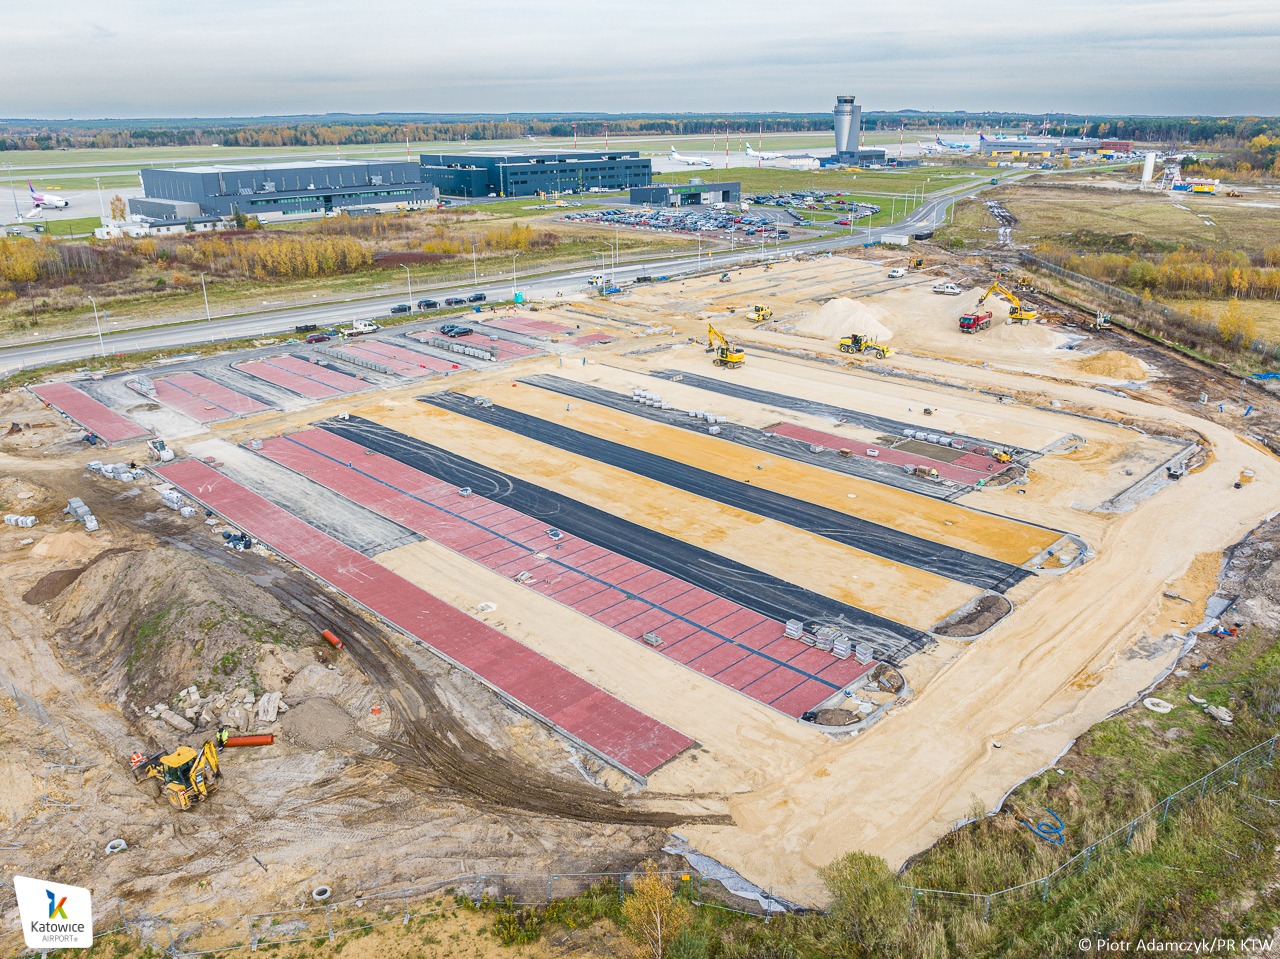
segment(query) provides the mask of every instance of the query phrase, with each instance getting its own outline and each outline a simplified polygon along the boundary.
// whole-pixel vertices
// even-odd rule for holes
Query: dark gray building
[[[637,151],[574,152],[546,152],[505,153],[425,154],[420,157],[422,179],[438,188],[441,194],[464,197],[506,196],[514,197],[561,193],[582,193],[618,190],[647,185],[653,181],[651,159],[641,159]]]
[[[381,210],[422,208],[435,205],[438,195],[432,184],[422,182],[420,165],[411,161],[354,161],[324,160],[255,166],[224,165],[141,170],[146,215],[162,217],[182,218],[194,203],[204,215],[230,216],[237,212],[267,220],[296,216],[316,216],[351,206],[374,207]]]
[[[673,207],[696,205],[712,205],[716,203],[737,204],[741,199],[740,182],[717,182],[713,183],[691,182],[687,184],[658,184],[630,190],[630,203],[638,205]]]

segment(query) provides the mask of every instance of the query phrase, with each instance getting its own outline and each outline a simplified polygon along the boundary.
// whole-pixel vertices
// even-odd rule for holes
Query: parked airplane
[[[935,134],[935,145],[949,151],[968,151],[974,148],[973,144],[962,142],[952,142],[942,141],[939,136]]]
[[[699,165],[709,167],[713,166],[712,161],[702,157],[690,156],[686,156],[679,154],[674,146],[672,146],[670,156],[671,160],[691,165]]]
[[[62,197],[44,193],[39,193],[35,190],[31,180],[28,180],[29,189],[31,194],[32,210],[25,216],[30,218],[40,211],[46,209],[64,209],[69,207],[69,199]]]
[[[815,159],[809,154],[798,154],[794,155],[778,153],[764,152],[758,152],[752,149],[749,144],[746,147],[746,156],[763,160],[776,160],[780,159],[795,160],[802,160]]]

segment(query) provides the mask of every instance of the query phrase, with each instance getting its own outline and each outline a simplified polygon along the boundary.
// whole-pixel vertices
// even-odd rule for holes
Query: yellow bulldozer
[[[745,352],[740,346],[731,343],[713,326],[708,324],[708,335],[709,343],[707,352],[716,354],[713,361],[716,366],[727,368],[736,368],[742,366],[745,361]]]
[[[150,759],[137,752],[129,760],[136,781],[140,783],[143,779],[154,778],[160,780],[160,791],[176,810],[189,810],[193,804],[206,800],[217,788],[220,775],[217,747],[213,741],[207,741],[199,750],[183,745],[168,755],[158,754]]]
[[[874,353],[877,357],[882,359],[893,354],[894,350],[887,346],[874,342],[867,336],[859,334],[842,337],[838,342],[839,348],[841,352],[853,354],[861,354],[865,352]]]

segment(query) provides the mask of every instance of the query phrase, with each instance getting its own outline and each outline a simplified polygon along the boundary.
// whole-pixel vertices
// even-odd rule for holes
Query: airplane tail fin
[[[987,142],[987,140],[984,134],[980,133],[979,136],[979,142]]]
[[[34,187],[31,180],[28,178],[28,184],[30,192],[34,195],[35,193]]]

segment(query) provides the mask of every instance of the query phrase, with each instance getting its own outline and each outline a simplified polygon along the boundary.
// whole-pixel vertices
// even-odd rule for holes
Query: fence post
[[[330,904],[326,901],[325,906],[326,921],[328,928],[328,937],[330,942],[335,941],[335,936],[330,915]]]
[[[403,925],[408,926],[410,918],[409,909],[407,901],[407,891],[402,898],[404,906],[404,916]]]
[[[985,904],[983,920],[984,922],[988,922],[991,905],[991,896],[987,895],[985,898]]]
[[[1277,737],[1273,736],[1268,743],[1268,757],[1267,761],[1268,765],[1272,764],[1273,760],[1275,744]]]
[[[1163,809],[1161,819],[1161,824],[1163,825],[1167,818],[1170,803],[1172,796],[1166,798],[1163,804]]]
[[[1138,821],[1135,819],[1130,822],[1125,842],[1125,847],[1128,848],[1131,842],[1132,836]]]
[[[255,918],[251,915],[248,919],[250,947],[251,952],[257,950],[258,944],[256,929]]]
[[[1047,899],[1049,891],[1050,881],[1047,876],[1043,881],[1044,888],[1042,895],[1042,902],[1047,902]]]
[[[1209,775],[1207,775],[1201,778],[1201,786],[1200,795],[1202,799],[1205,795],[1207,790],[1207,786]]]
[[[1085,857],[1082,871],[1087,871],[1089,867],[1091,856],[1093,846],[1088,846],[1085,851]]]

